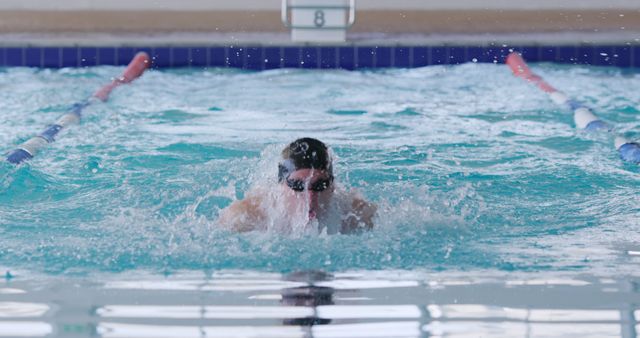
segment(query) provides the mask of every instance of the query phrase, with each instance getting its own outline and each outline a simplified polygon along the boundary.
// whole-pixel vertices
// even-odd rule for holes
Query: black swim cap
[[[287,178],[289,174],[300,169],[313,169],[326,170],[332,177],[332,165],[327,146],[322,142],[313,138],[301,138],[296,140],[283,149],[282,154],[282,159],[278,166],[278,181],[280,182]]]

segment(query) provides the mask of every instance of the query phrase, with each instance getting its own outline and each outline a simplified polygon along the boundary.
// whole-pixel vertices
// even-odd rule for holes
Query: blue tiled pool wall
[[[64,67],[78,67],[102,65],[126,65],[137,51],[145,51],[151,55],[155,67],[229,67],[260,70],[278,68],[340,68],[347,69],[393,67],[417,67],[442,64],[457,64],[469,62],[503,62],[507,54],[513,50],[521,52],[526,60],[533,62],[548,62],[626,67],[640,67],[640,45],[602,46],[588,46],[374,46],[263,46],[151,47],[0,47],[0,66],[19,66],[57,68]]]

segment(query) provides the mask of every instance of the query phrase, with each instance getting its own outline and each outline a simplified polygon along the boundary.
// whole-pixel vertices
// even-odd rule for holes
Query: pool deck
[[[291,44],[288,30],[281,21],[281,0],[180,0],[112,0],[103,2],[82,0],[2,0],[0,4],[0,43],[4,45],[125,45],[129,44],[178,45],[224,45],[237,44],[284,45]],[[420,0],[356,0],[355,25],[348,32],[348,43],[389,45],[398,44],[475,44],[519,42],[546,44],[590,43],[607,44],[640,43],[640,3],[636,0],[564,0],[560,2],[551,0],[526,1],[522,0],[453,0],[435,2]],[[286,0],[291,4],[299,0]]]
[[[530,10],[447,9],[427,10],[357,10],[356,23],[349,31],[355,37],[368,34],[382,36],[412,35],[421,36],[453,36],[448,41],[455,42],[454,38],[460,35],[477,35],[542,34],[553,40],[553,33],[565,34],[571,32],[581,36],[598,35],[604,32],[607,38],[615,40],[638,40],[640,36],[640,4],[638,9]],[[164,35],[170,39],[177,33],[185,33],[195,36],[212,35],[217,42],[226,37],[228,42],[234,42],[236,37],[244,37],[267,32],[274,35],[280,41],[288,41],[288,31],[281,22],[279,11],[263,11],[207,10],[197,11],[141,10],[125,11],[103,10],[66,10],[52,11],[15,10],[0,10],[0,34],[67,35],[73,37],[110,35],[111,42],[121,36],[126,40],[128,35]]]
[[[0,47],[62,47],[85,46],[91,47],[118,46],[126,47],[151,46],[232,46],[236,45],[253,46],[308,46],[312,45],[325,46],[438,46],[481,46],[504,45],[572,45],[580,46],[625,45],[631,46],[640,45],[640,30],[636,31],[627,30],[622,32],[611,31],[589,32],[574,31],[521,33],[513,32],[491,33],[455,33],[451,32],[427,33],[397,33],[375,32],[349,33],[347,42],[332,43],[304,43],[291,41],[289,33],[285,32],[135,32],[121,33],[97,32],[31,33],[0,33]]]
[[[124,65],[136,50],[151,53],[156,67],[196,66],[265,69],[283,67],[320,68],[416,67],[434,64],[454,64],[466,62],[501,62],[510,50],[521,50],[529,60],[634,67],[640,67],[640,2],[633,0],[612,0],[605,3],[595,0],[566,0],[560,3],[549,0],[541,0],[533,3],[522,0],[488,0],[481,3],[470,0],[451,0],[437,3],[418,0],[401,0],[393,2],[378,0],[361,0],[357,1],[356,24],[347,32],[347,41],[326,43],[292,42],[288,31],[281,22],[280,0],[186,0],[179,2],[167,0],[150,0],[97,2],[82,0],[59,0],[54,3],[43,0],[5,0],[0,3],[0,66],[71,67],[107,64]]]

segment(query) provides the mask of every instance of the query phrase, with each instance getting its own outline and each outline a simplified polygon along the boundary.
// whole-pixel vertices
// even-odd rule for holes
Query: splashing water
[[[573,129],[570,113],[560,111],[542,94],[514,77],[501,65],[468,64],[406,70],[348,71],[277,70],[258,72],[186,69],[152,71],[131,86],[116,89],[109,103],[90,107],[82,124],[69,129],[61,138],[28,164],[17,167],[0,162],[0,265],[8,269],[82,275],[100,271],[204,269],[251,269],[282,272],[304,269],[323,269],[328,271],[388,269],[542,271],[635,274],[637,262],[625,255],[625,250],[637,249],[640,206],[638,168],[621,162],[612,151],[606,135],[587,134]],[[294,220],[290,235],[272,231],[238,234],[221,229],[215,224],[221,210],[256,187],[271,191],[276,181],[278,151],[295,137],[317,137],[333,148],[336,180],[346,191],[353,188],[378,205],[375,230],[356,236],[329,236],[308,230],[307,220]],[[0,71],[0,141],[8,150],[35,133],[118,71],[114,66],[77,69],[45,70],[10,68]],[[603,118],[620,125],[623,133],[639,129],[640,76],[615,69],[542,65],[535,70],[559,88],[594,107]]]

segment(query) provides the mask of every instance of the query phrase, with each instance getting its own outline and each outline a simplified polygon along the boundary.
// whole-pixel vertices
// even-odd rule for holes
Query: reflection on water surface
[[[486,276],[472,280],[467,276],[457,279],[450,274],[445,276],[397,271],[360,272],[331,274],[320,271],[303,271],[286,275],[233,271],[205,275],[191,272],[168,276],[147,275],[137,279],[111,275],[103,280],[67,279],[41,281],[8,279],[0,288],[0,337],[100,337],[105,338],[182,337],[465,337],[637,337],[640,298],[636,281],[621,281],[591,277],[569,279],[555,276],[547,279],[531,278],[510,279],[498,276]]]

